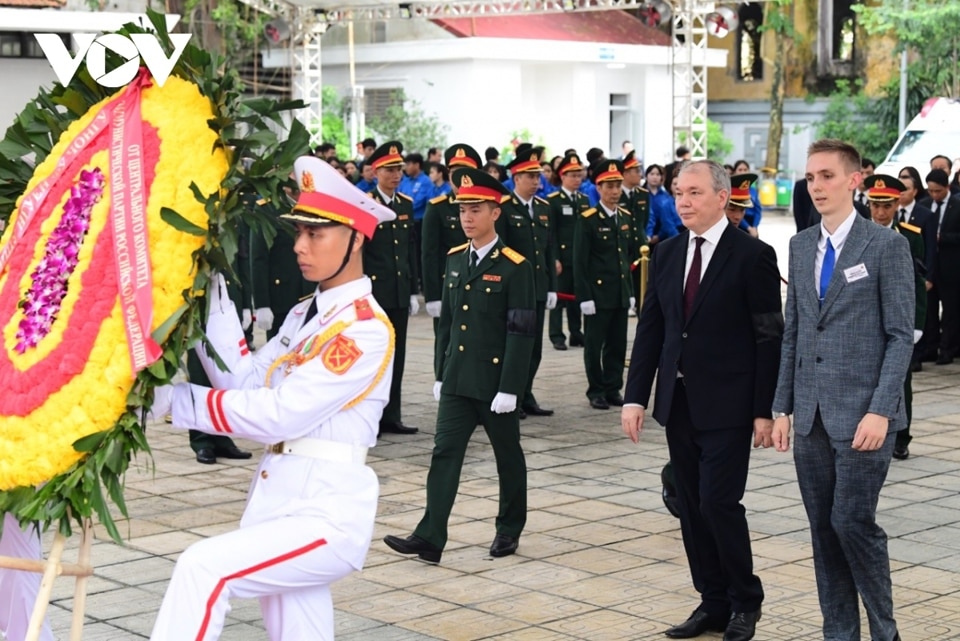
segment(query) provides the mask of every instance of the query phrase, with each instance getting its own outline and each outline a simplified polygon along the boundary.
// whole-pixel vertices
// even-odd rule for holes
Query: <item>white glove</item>
[[[547,292],[546,304],[545,306],[547,310],[552,310],[556,308],[557,302],[557,296],[556,292]]]
[[[222,273],[216,272],[212,277],[208,287],[208,319],[211,314],[223,312],[226,304],[233,305],[229,297],[224,277]]]
[[[594,300],[586,301],[580,303],[580,307],[582,314],[588,316],[596,314],[596,306]]]
[[[419,311],[420,307],[418,297],[415,295],[411,295],[410,298],[409,312],[411,316],[416,315]]]
[[[247,331],[250,327],[252,323],[252,310],[246,308],[242,310],[242,319],[241,323],[243,331]]]
[[[913,344],[917,344],[921,339],[923,335],[923,331],[915,329],[913,332]]]
[[[629,299],[629,308],[635,310],[636,306],[636,298],[631,296]]]
[[[498,414],[502,414],[512,412],[517,408],[517,396],[513,394],[509,394],[498,392],[491,403],[491,411]]]
[[[435,381],[433,388],[433,393],[435,400],[439,402],[441,395],[442,381]]]
[[[425,303],[425,308],[428,315],[432,318],[439,318],[441,313],[442,301],[429,301]]]
[[[265,331],[268,331],[272,329],[274,321],[274,315],[271,309],[267,307],[255,309],[255,318],[257,327]]]
[[[163,420],[166,415],[170,414],[172,407],[174,385],[165,385],[154,388],[154,401],[146,417],[152,421],[158,421]]]

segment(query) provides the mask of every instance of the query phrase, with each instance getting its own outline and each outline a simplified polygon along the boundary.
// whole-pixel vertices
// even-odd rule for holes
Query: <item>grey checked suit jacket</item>
[[[832,439],[852,440],[858,424],[867,412],[888,417],[890,432],[906,429],[903,387],[913,348],[915,289],[913,266],[908,242],[896,232],[873,223],[857,215],[837,261],[822,308],[819,303],[818,286],[814,281],[817,246],[820,235],[820,224],[796,234],[790,241],[789,278],[779,378],[772,411],[794,414],[794,428],[798,434],[809,435],[818,406],[827,432]],[[862,264],[866,269],[867,277],[848,282],[844,271]]]

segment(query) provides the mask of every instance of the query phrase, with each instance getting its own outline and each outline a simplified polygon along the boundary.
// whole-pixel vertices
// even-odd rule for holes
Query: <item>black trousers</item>
[[[401,423],[401,391],[405,360],[405,351],[409,314],[409,308],[402,309],[386,309],[385,312],[394,328],[395,336],[395,351],[392,375],[393,375],[388,403],[384,409],[381,420],[383,422]]]
[[[712,616],[725,616],[732,612],[751,612],[759,609],[764,595],[760,580],[753,572],[752,554],[749,530],[741,501],[745,491],[752,440],[752,425],[725,429],[700,429],[692,424],[685,385],[678,379],[675,389],[666,436],[677,488],[682,537],[695,589],[701,594],[701,607]]]
[[[940,324],[940,334],[939,343],[940,353],[955,357],[960,349],[960,282],[941,282],[937,287],[943,308]],[[936,308],[927,308],[927,319],[932,315],[936,316]],[[935,340],[935,334],[930,338]]]

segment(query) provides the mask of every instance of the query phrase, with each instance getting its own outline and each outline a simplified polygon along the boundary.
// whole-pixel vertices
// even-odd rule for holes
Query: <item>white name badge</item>
[[[572,206],[566,205],[562,207],[562,215],[567,216],[572,216],[573,214],[573,210]]]
[[[864,278],[868,277],[868,273],[864,263],[862,263],[844,270],[844,275],[847,283],[851,283]]]

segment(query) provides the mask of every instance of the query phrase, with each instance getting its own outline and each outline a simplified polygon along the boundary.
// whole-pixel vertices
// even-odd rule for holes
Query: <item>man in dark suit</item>
[[[898,223],[906,223],[920,228],[924,241],[925,258],[923,263],[925,270],[925,288],[929,293],[936,278],[938,220],[931,210],[916,201],[918,186],[910,176],[906,175],[901,179],[904,189],[899,198],[900,205],[896,219]],[[919,372],[921,356],[928,347],[929,339],[923,340],[915,347],[911,363],[911,369]],[[937,364],[946,364],[952,362],[953,354],[947,354],[937,359]]]
[[[921,356],[921,360],[950,362],[960,349],[960,198],[950,195],[948,174],[941,169],[934,169],[926,176],[927,188],[930,197],[919,202],[925,207],[931,209],[938,224],[937,260],[933,287],[928,291],[926,324],[924,330],[924,336],[920,344],[924,346]],[[941,303],[943,307],[942,320],[938,313]]]
[[[906,237],[863,219],[853,211],[851,194],[860,180],[860,159],[857,150],[843,141],[826,139],[815,142],[809,149],[806,172],[809,188],[822,218],[821,225],[798,234],[790,241],[790,264],[781,362],[773,408],[775,417],[773,440],[778,452],[789,449],[790,414],[794,414],[795,439],[794,456],[799,488],[810,525],[824,639],[860,640],[860,600],[865,604],[872,640],[899,641],[893,606],[887,539],[883,530],[876,522],[876,508],[895,445],[895,433],[906,426],[903,393],[913,345],[916,304],[913,262]]]
[[[760,580],[754,573],[749,531],[742,501],[748,472],[751,434],[754,446],[771,446],[771,410],[783,328],[779,276],[774,249],[728,223],[723,212],[732,187],[725,170],[712,161],[695,161],[683,167],[676,184],[677,207],[687,231],[658,245],[650,263],[648,286],[635,337],[622,414],[622,431],[636,443],[640,436],[655,375],[657,382],[654,418],[666,427],[667,441],[675,475],[682,535],[694,585],[702,601],[687,621],[666,631],[668,638],[692,638],[710,630],[725,631],[725,641],[746,641],[753,638],[764,595]]]
[[[819,224],[820,216],[814,207],[808,191],[806,179],[802,178],[795,183],[792,196],[793,210],[797,233],[809,227]]]

